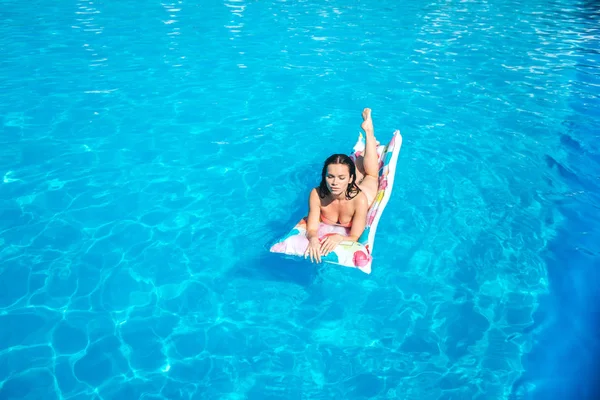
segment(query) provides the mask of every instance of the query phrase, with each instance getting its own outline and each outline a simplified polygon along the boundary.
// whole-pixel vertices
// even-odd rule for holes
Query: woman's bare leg
[[[374,130],[371,115],[371,109],[365,108],[362,113],[363,121],[361,128],[365,131],[366,137],[366,145],[365,145],[363,165],[364,169],[364,174],[378,178],[378,174],[379,170],[378,165],[377,142],[374,134]]]
[[[365,108],[362,113],[363,121],[361,128],[365,131],[366,139],[365,149],[362,156],[357,161],[357,179],[358,185],[367,197],[370,208],[378,190],[379,170],[377,148],[377,142],[374,134],[374,130],[371,115],[371,109]]]

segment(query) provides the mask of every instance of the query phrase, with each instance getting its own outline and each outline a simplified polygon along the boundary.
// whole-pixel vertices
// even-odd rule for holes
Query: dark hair
[[[344,154],[333,154],[325,160],[321,176],[322,178],[318,190],[320,198],[323,198],[330,193],[326,183],[327,166],[334,164],[339,164],[346,165],[349,170],[350,180],[346,192],[346,199],[352,199],[360,192],[360,188],[356,185],[356,168],[354,163],[350,157]]]

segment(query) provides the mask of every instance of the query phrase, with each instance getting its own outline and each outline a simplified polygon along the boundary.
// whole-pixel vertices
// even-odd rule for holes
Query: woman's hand
[[[321,242],[321,253],[323,256],[327,256],[330,252],[334,250],[337,245],[343,240],[345,239],[345,237],[341,235],[337,234],[332,234],[334,235],[328,236]]]
[[[304,256],[305,260],[309,255],[310,257],[311,262],[315,262],[316,261],[320,263],[321,261],[321,244],[318,238],[316,237],[311,237],[313,238],[309,239],[309,243],[306,251]]]

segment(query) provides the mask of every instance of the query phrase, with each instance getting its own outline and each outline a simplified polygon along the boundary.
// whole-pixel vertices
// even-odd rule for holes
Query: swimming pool
[[[0,165],[0,399],[25,399],[497,399],[586,398],[599,340],[594,336],[599,228],[599,9],[596,2],[558,1],[364,2],[352,5],[339,1],[82,1],[22,3],[11,0],[3,2],[1,34]],[[397,128],[404,135],[393,193],[378,227],[372,274],[286,259],[268,253],[268,247],[306,213],[308,190],[317,183],[322,162],[331,153],[349,150],[357,137],[362,107],[372,107],[376,134],[382,142]]]

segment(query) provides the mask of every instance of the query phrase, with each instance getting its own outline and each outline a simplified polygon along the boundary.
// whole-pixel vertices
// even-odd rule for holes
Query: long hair
[[[360,191],[360,189],[356,183],[356,168],[354,163],[350,157],[344,154],[334,154],[327,158],[322,169],[321,180],[318,190],[318,192],[321,199],[330,194],[326,181],[327,167],[332,164],[339,164],[346,165],[349,170],[350,180],[346,192],[346,199],[353,199]]]

